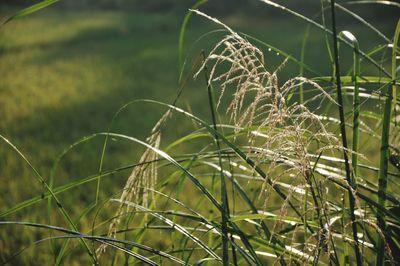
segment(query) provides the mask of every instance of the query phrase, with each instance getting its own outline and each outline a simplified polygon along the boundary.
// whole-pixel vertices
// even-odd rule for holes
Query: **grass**
[[[399,203],[399,192],[395,183],[400,175],[395,164],[399,143],[395,133],[398,129],[390,110],[399,104],[385,94],[396,67],[396,49],[388,51],[386,41],[395,38],[395,26],[391,17],[378,21],[361,12],[370,24],[358,21],[355,15],[338,6],[333,32],[349,31],[339,34],[340,48],[330,34],[330,10],[327,5],[323,24],[319,15],[314,22],[270,1],[261,1],[260,8],[278,8],[284,15],[270,20],[248,14],[233,14],[218,20],[198,12],[186,16],[182,30],[179,26],[185,14],[131,13],[120,11],[97,11],[48,9],[11,22],[1,29],[0,64],[0,126],[2,141],[0,152],[1,201],[0,257],[3,263],[26,264],[34,258],[36,264],[126,264],[137,263],[152,264],[271,264],[352,264],[393,262],[397,259],[399,218],[393,210]],[[337,111],[335,88],[344,89],[338,94],[342,109]],[[181,76],[179,70],[185,56],[187,60]],[[357,155],[346,147],[350,142]],[[294,31],[293,22],[302,27]],[[308,78],[297,78],[298,72]]]

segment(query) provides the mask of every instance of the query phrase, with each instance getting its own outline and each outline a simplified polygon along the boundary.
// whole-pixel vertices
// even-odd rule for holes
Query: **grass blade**
[[[338,42],[336,32],[335,2],[334,0],[331,0],[331,11],[332,27],[333,47],[335,66],[336,83],[338,107],[339,114],[340,120],[340,129],[342,140],[343,150],[343,154],[345,162],[346,180],[350,184],[348,192],[350,208],[350,212],[351,222],[352,227],[353,239],[355,243],[354,247],[357,263],[358,266],[362,266],[362,259],[359,247],[357,231],[357,227],[355,215],[355,199],[352,191],[356,188],[351,185],[354,184],[349,162],[347,151],[348,149],[345,122],[344,110],[342,94],[341,85],[340,66],[339,61],[338,46]]]
[[[359,48],[358,41],[352,33],[348,31],[343,31],[338,34],[350,41],[354,46],[353,55],[353,79],[354,85],[353,108],[353,116],[352,151],[353,151],[351,155],[353,174],[355,175],[351,178],[351,182],[350,186],[355,190],[357,186],[358,160],[359,131],[359,118],[360,108],[359,87],[357,79],[360,75],[360,71]],[[348,246],[346,243],[344,258],[345,262],[349,262]],[[347,204],[345,200],[343,200],[343,204]],[[334,5],[338,7],[340,5]]]
[[[70,239],[74,238],[85,239],[93,240],[111,246],[124,252],[148,264],[153,265],[158,265],[147,258],[135,252],[133,252],[126,248],[124,248],[112,243],[115,243],[132,246],[137,248],[154,254],[155,255],[161,256],[179,264],[184,265],[185,263],[181,260],[169,254],[147,246],[145,245],[130,241],[116,239],[102,236],[88,235],[61,227],[43,224],[27,222],[9,221],[0,221],[0,225],[20,225],[25,226],[45,229],[49,230],[56,231],[68,234],[69,235],[57,236],[39,240],[34,243],[39,243],[47,240],[56,239]],[[20,254],[25,248],[15,254]]]
[[[15,19],[26,16],[30,14],[38,11],[46,7],[59,1],[60,0],[45,0],[43,1],[38,3],[21,10],[16,13],[7,19],[2,23],[2,26],[6,24]]]
[[[282,10],[303,20],[318,28],[319,29],[324,31],[329,34],[333,35],[333,32],[322,25],[305,16],[275,2],[268,0],[259,0],[262,2],[266,4]],[[391,77],[391,74],[384,69],[381,65],[365,53],[364,52],[360,50],[360,55],[371,63],[378,69],[388,77]],[[350,43],[342,38],[337,39],[341,41],[352,48],[354,48],[351,43]]]
[[[389,143],[390,121],[392,103],[393,91],[393,85],[391,86],[387,86],[387,92],[388,96],[385,102],[383,117],[383,121],[381,139],[380,157],[379,164],[379,177],[378,181],[379,185],[378,194],[378,204],[383,208],[385,208],[386,196],[388,164],[389,160]],[[377,250],[378,248],[377,254],[376,265],[384,265],[385,251],[385,239],[379,236]],[[379,229],[383,232],[387,231],[386,230],[385,214],[378,208],[376,219],[377,217]]]
[[[396,87],[394,83],[387,87],[387,97],[385,101],[382,129],[381,138],[380,154],[379,173],[378,181],[379,185],[378,192],[378,204],[384,208],[385,208],[386,198],[386,193],[388,178],[389,145],[390,125],[392,102],[393,94],[396,93]],[[397,24],[397,25],[393,42],[392,59],[392,79],[395,80],[396,78],[396,53],[400,31],[400,19]],[[377,245],[377,256],[376,265],[380,266],[384,265],[385,251],[385,244],[386,240],[381,237],[379,237]],[[382,211],[378,209],[377,214],[377,219],[379,228],[382,232],[386,232],[386,226],[385,215]]]
[[[339,4],[335,3],[335,6],[344,12],[348,14],[356,19],[369,28],[373,31],[384,40],[386,41],[384,42],[390,43],[390,39],[388,38],[380,31],[364,19],[358,15],[351,11]],[[359,50],[358,45],[357,43],[357,49],[354,43],[353,44],[351,40],[349,41],[354,45],[354,49],[355,49]]]
[[[301,48],[300,61],[301,62],[300,69],[300,76],[303,76],[304,74],[304,63],[305,59],[306,45],[308,40],[310,28],[310,25],[308,25],[304,34]],[[299,90],[299,103],[302,104],[304,103],[304,97],[303,88],[303,84],[301,84]],[[288,99],[290,99],[289,96]]]
[[[392,46],[391,63],[392,82],[393,82],[392,88],[393,90],[393,105],[392,107],[395,112],[396,110],[396,105],[398,100],[397,97],[397,92],[396,83],[398,71],[397,68],[396,59],[397,61],[398,44],[400,33],[400,18],[397,23]],[[394,117],[395,123],[396,127],[397,125],[397,121]],[[396,112],[393,113],[396,114]]]
[[[271,186],[281,199],[288,200],[288,204],[295,213],[300,217],[302,217],[302,215],[296,206],[294,206],[292,202],[288,199],[286,194],[277,186],[274,183],[261,168],[238,147],[227,139],[224,135],[216,131],[209,125],[206,122],[194,115],[174,106],[157,101],[143,99],[145,100],[137,100],[140,101],[166,106],[171,109],[186,116],[195,121],[199,123],[203,126],[212,134],[218,134],[219,138],[229,147],[247,164],[253,169],[254,169],[257,174],[267,182],[267,184]],[[120,136],[117,134],[111,134],[114,136]],[[314,231],[310,227],[309,230]]]
[[[18,148],[7,139],[4,136],[0,135],[0,139],[1,139],[9,145],[14,151],[18,153],[18,154],[28,165],[32,170],[34,173],[36,178],[45,188],[49,193],[51,196],[55,201],[58,209],[64,217],[69,224],[73,230],[77,231],[77,229],[74,223],[69,215],[53,191],[51,187],[47,184],[45,180],[41,175],[25,156]],[[93,261],[93,263],[97,263],[97,261],[86,242],[82,239],[81,238],[81,243],[84,248]]]
[[[202,248],[210,255],[215,259],[221,262],[221,258],[213,251],[199,239],[186,230],[186,229],[178,224],[175,223],[169,219],[155,212],[150,212],[151,215],[162,221],[178,231],[189,238]],[[121,201],[118,199],[113,199],[112,201],[118,202],[129,206],[137,208],[144,211],[149,211],[148,209],[144,207],[137,204],[135,204],[131,202],[125,202]]]
[[[229,253],[227,223],[229,219],[230,214],[229,213],[229,209],[227,193],[225,178],[221,156],[220,140],[219,139],[218,134],[214,134],[215,143],[217,148],[219,165],[220,171],[220,189],[222,206],[223,212],[221,212],[221,216],[222,220],[221,222],[222,232],[222,253],[223,251],[222,259],[223,265],[229,265]],[[213,97],[213,93],[211,84],[209,83],[208,70],[206,64],[204,67],[205,79],[207,83],[207,90],[209,103],[214,131],[218,132],[217,126],[215,105]],[[205,62],[206,56],[203,50],[202,56],[203,54],[203,59]]]
[[[182,22],[182,24],[180,28],[178,46],[179,61],[180,73],[184,72],[182,70],[184,66],[184,44],[185,36],[187,29],[187,25],[193,13],[192,9],[196,9],[208,1],[209,0],[199,0],[192,6],[186,14]]]

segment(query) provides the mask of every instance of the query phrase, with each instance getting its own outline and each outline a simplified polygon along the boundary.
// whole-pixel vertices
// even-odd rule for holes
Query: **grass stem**
[[[350,215],[351,219],[352,229],[354,244],[354,249],[356,257],[357,265],[360,266],[362,265],[362,259],[360,251],[359,246],[357,231],[357,227],[355,215],[355,199],[353,194],[352,179],[352,175],[350,167],[348,155],[347,153],[348,149],[345,122],[344,110],[342,94],[341,82],[340,69],[338,49],[338,45],[336,25],[335,5],[335,1],[331,0],[331,13],[332,25],[333,47],[335,67],[336,84],[337,94],[338,108],[340,120],[340,130],[342,139],[343,151],[345,165],[346,179],[350,186],[348,190],[350,209]]]
[[[229,218],[229,207],[227,193],[225,178],[223,170],[223,165],[221,155],[221,150],[219,138],[217,134],[214,135],[216,145],[218,152],[218,158],[220,169],[220,177],[221,179],[220,188],[222,207],[223,212],[221,212],[222,226],[221,224],[222,232],[222,259],[223,265],[229,265],[229,249],[228,228],[227,226]],[[210,110],[211,112],[213,127],[216,132],[218,131],[217,127],[217,123],[215,106],[213,96],[212,87],[210,83],[208,82],[209,78],[208,77],[207,66],[205,65],[204,69],[205,77],[207,84],[207,90]],[[204,61],[206,58],[204,51],[202,53]]]
[[[398,41],[400,33],[400,21],[399,19],[396,29],[393,42],[392,59],[392,77],[393,83],[387,86],[387,96],[385,102],[381,137],[380,156],[379,169],[378,186],[378,204],[383,208],[385,208],[388,177],[389,148],[390,125],[393,96],[396,92],[396,87],[395,83],[396,77],[396,53]],[[385,241],[384,237],[379,236],[377,244],[377,256],[376,265],[384,265],[385,251]],[[382,233],[385,234],[386,230],[385,214],[382,210],[378,209],[377,212],[377,219],[378,225]]]

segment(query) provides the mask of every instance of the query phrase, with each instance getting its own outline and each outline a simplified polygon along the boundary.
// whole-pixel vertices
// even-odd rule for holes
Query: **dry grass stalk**
[[[280,86],[277,75],[286,63],[286,59],[274,72],[267,71],[263,52],[221,22],[200,12],[195,12],[221,25],[228,30],[229,34],[220,41],[212,50],[205,61],[203,67],[207,64],[211,65],[209,83],[215,83],[221,88],[217,106],[221,106],[221,100],[229,89],[233,89],[232,97],[229,102],[226,112],[229,113],[237,131],[246,127],[251,133],[248,139],[252,152],[248,155],[255,157],[260,166],[266,161],[268,162],[266,172],[274,184],[287,177],[292,178],[292,188],[280,211],[280,215],[286,215],[290,198],[294,191],[300,187],[312,187],[313,191],[315,204],[322,229],[317,234],[318,241],[317,245],[324,245],[329,251],[330,226],[326,226],[329,220],[327,206],[319,204],[323,193],[320,186],[311,182],[314,175],[310,152],[319,148],[319,152],[331,149],[342,148],[337,138],[326,130],[326,126],[320,116],[316,115],[305,106],[295,102],[288,102],[288,95],[301,85],[308,85],[321,92],[312,100],[326,99],[335,102],[317,83],[303,77],[296,77],[289,80]],[[269,200],[272,188],[266,182],[262,189],[262,193],[265,197],[265,208]],[[280,227],[278,221],[274,226],[274,233]],[[219,67],[227,70],[220,73]],[[200,68],[197,74],[204,68]]]
[[[130,202],[132,201],[138,203],[141,199],[143,207],[148,207],[149,201],[149,191],[154,191],[154,187],[157,182],[157,166],[155,162],[158,158],[158,154],[151,149],[147,149],[142,155],[139,161],[139,165],[133,169],[125,185],[120,198],[120,202]],[[160,147],[161,135],[161,131],[162,127],[171,114],[171,110],[168,110],[155,125],[152,130],[150,136],[145,140],[149,145],[157,149]],[[108,237],[115,237],[116,235],[117,228],[120,223],[122,216],[129,211],[129,205],[125,204],[120,204],[112,221],[109,226],[108,233]],[[105,251],[107,245],[103,244],[96,250],[98,256]]]

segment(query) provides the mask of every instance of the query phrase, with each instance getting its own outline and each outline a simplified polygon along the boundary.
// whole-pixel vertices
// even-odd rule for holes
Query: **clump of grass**
[[[287,81],[279,87],[277,75],[284,67],[286,60],[274,73],[267,72],[263,53],[256,47],[240,36],[231,29],[214,18],[211,18],[203,13],[196,11],[200,15],[204,16],[225,27],[230,34],[221,40],[211,52],[200,71],[209,63],[213,64],[208,82],[212,83],[216,82],[221,89],[218,105],[228,89],[233,87],[234,91],[226,111],[234,124],[236,133],[247,130],[249,147],[247,153],[248,157],[255,157],[257,165],[264,165],[268,160],[267,176],[273,176],[272,183],[268,184],[266,179],[261,190],[261,195],[265,195],[264,208],[266,210],[271,198],[271,189],[287,175],[295,181],[289,182],[290,190],[280,209],[280,215],[284,217],[287,213],[288,203],[294,191],[303,191],[306,187],[310,188],[321,229],[318,234],[318,247],[312,256],[318,261],[320,247],[327,246],[331,249],[328,237],[331,228],[324,228],[327,217],[325,206],[321,206],[323,200],[322,191],[314,185],[316,181],[310,153],[315,143],[323,147],[317,148],[316,153],[321,154],[333,149],[343,149],[335,136],[327,131],[321,117],[310,111],[305,105],[295,102],[289,103],[288,99],[292,92],[306,83],[320,92],[307,102],[326,99],[332,102],[336,103],[327,92],[315,82],[303,77],[297,77]],[[217,67],[228,63],[227,70],[219,74]],[[281,221],[277,221],[273,228],[274,233],[277,229]]]
[[[400,203],[399,191],[392,178],[399,178],[399,128],[390,112],[399,106],[395,88],[398,83],[394,58],[399,54],[396,43],[392,50],[392,74],[389,78],[383,65],[361,50],[355,37],[349,31],[336,35],[335,2],[331,1],[332,30],[296,12],[271,1],[262,0],[267,4],[296,16],[332,35],[334,52],[332,66],[335,76],[293,77],[282,83],[278,78],[289,61],[298,63],[303,70],[306,50],[302,50],[302,61],[290,56],[276,68],[271,70],[262,48],[250,42],[248,37],[238,33],[217,19],[196,10],[191,11],[219,25],[227,33],[204,58],[195,76],[197,80],[204,71],[211,119],[203,119],[178,107],[176,99],[172,105],[150,100],[142,102],[167,108],[166,112],[155,126],[146,141],[114,132],[98,133],[89,138],[105,137],[104,154],[110,137],[130,141],[146,148],[136,165],[122,167],[132,170],[119,196],[106,199],[115,213],[100,223],[94,219],[90,233],[80,233],[56,195],[87,182],[98,180],[123,169],[100,170],[95,176],[58,188],[46,187],[49,191],[40,198],[34,198],[0,214],[2,218],[25,207],[29,207],[43,199],[52,197],[74,230],[48,225],[7,221],[0,224],[29,226],[66,234],[54,238],[79,238],[93,262],[163,264],[165,260],[178,264],[209,264],[238,265],[293,264],[332,265],[374,263],[381,266],[386,262],[394,264],[397,259],[396,253],[400,248],[397,237],[400,217],[394,212]],[[186,120],[194,122],[194,131],[170,143],[167,148],[163,148],[161,141],[172,113],[180,114],[179,123]],[[343,42],[352,48],[354,60],[351,76],[341,75],[338,42]],[[358,142],[369,142],[380,147],[380,158],[363,155],[363,146]],[[369,121],[380,118],[380,114],[369,110],[368,101],[385,105],[382,125]],[[372,76],[362,74],[360,66],[361,62],[368,62],[377,69]],[[353,151],[348,147],[346,127],[352,127]],[[353,111],[345,113],[346,99],[353,96]],[[178,145],[185,145],[194,149],[192,153],[179,153]],[[94,209],[100,213],[107,207],[100,206],[96,198]],[[351,88],[354,94],[344,93],[342,88]],[[25,159],[15,146],[1,136],[10,145]],[[397,43],[399,26],[392,42]],[[64,257],[66,244],[58,255]],[[96,236],[94,232],[102,232],[108,236]],[[180,45],[185,43],[181,34]],[[345,11],[351,16],[356,17],[354,13]],[[183,65],[182,52],[179,63]],[[120,222],[127,216],[126,223]],[[93,241],[90,247],[86,241]],[[32,166],[42,182],[42,178]],[[187,25],[188,15],[183,27]]]

